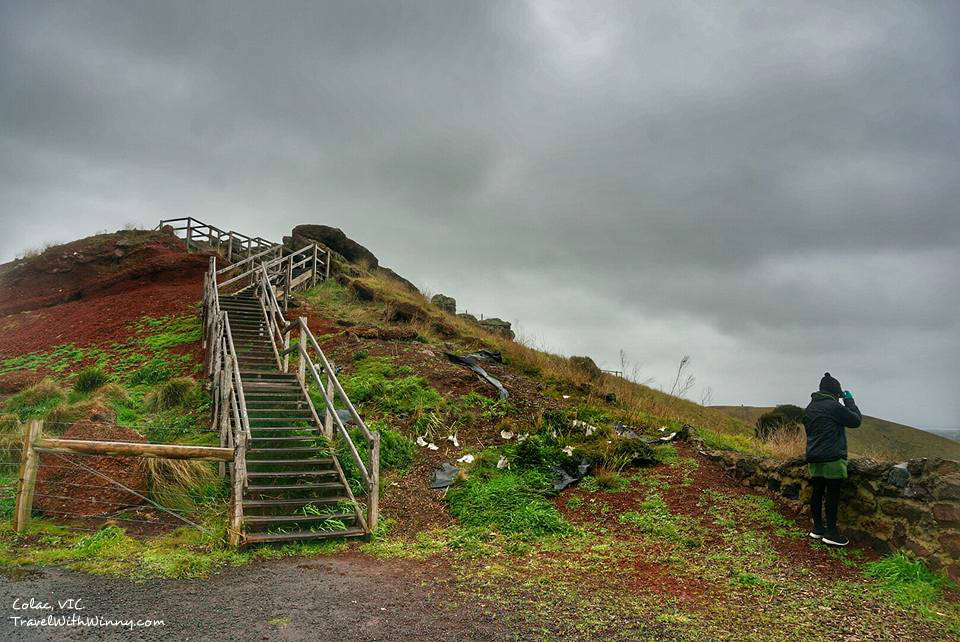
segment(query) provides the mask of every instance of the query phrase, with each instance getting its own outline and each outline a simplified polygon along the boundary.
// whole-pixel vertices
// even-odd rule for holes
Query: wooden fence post
[[[329,280],[330,273],[331,253],[329,248],[325,248],[325,253],[324,251],[325,257],[324,261],[325,267],[325,280]]]
[[[14,522],[14,528],[16,532],[21,532],[29,525],[31,517],[38,464],[38,455],[34,449],[34,443],[41,433],[42,424],[41,420],[29,420],[24,428],[21,456]]]
[[[315,243],[313,246],[312,275],[311,278],[311,288],[315,287],[317,282],[318,251],[318,247]]]
[[[233,248],[234,238],[233,231],[231,231],[228,238],[227,259],[227,263],[232,262]]]
[[[192,218],[188,217],[187,222],[187,227],[186,231],[188,254],[191,250],[190,248],[193,236]]]

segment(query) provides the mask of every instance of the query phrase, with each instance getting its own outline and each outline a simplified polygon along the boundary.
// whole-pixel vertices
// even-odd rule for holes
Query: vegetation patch
[[[494,526],[505,534],[523,537],[532,537],[567,532],[570,527],[553,505],[544,499],[552,487],[548,478],[536,470],[512,471],[500,471],[483,468],[477,470],[465,481],[451,488],[447,496],[451,512],[465,526]]]

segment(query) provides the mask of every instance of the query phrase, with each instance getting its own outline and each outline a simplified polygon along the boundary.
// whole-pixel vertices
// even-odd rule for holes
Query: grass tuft
[[[82,393],[90,393],[95,391],[109,383],[110,379],[106,372],[101,369],[96,367],[87,368],[77,373],[73,385],[73,390]]]

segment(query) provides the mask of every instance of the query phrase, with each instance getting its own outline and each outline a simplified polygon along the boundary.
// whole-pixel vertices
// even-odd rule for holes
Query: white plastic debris
[[[523,442],[527,439],[529,438],[529,433],[523,433],[525,434],[518,435],[517,440],[518,444]]]
[[[424,436],[418,436],[416,442],[417,445],[421,447],[426,447],[427,443],[423,437]]]
[[[453,443],[454,447],[459,448],[460,445],[457,437],[456,434],[452,434],[447,437],[447,440]]]
[[[509,468],[510,465],[508,461],[505,456],[501,456],[497,464],[497,469]]]
[[[510,431],[504,430],[502,430],[500,434],[501,437],[505,440],[509,440],[513,438],[514,437],[514,433]]]
[[[568,446],[562,449],[562,450],[565,454],[569,456],[573,456],[573,448],[572,446]]]
[[[458,459],[458,463],[471,463],[474,461],[474,457],[472,454],[468,454]]]
[[[558,436],[558,434],[556,430],[555,429],[551,431],[552,438],[556,439]]]
[[[570,397],[570,395],[562,395],[562,398],[565,399],[569,399]]]
[[[430,442],[427,446],[428,449],[433,450],[435,451],[439,449],[439,445],[438,447],[435,443]]]

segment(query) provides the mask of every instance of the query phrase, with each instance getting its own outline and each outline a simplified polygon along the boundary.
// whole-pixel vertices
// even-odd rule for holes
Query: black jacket
[[[804,411],[803,420],[807,438],[806,459],[809,463],[829,462],[848,458],[845,428],[855,428],[861,425],[862,415],[852,399],[845,399],[842,406],[831,394],[816,392],[811,395],[811,402]]]

